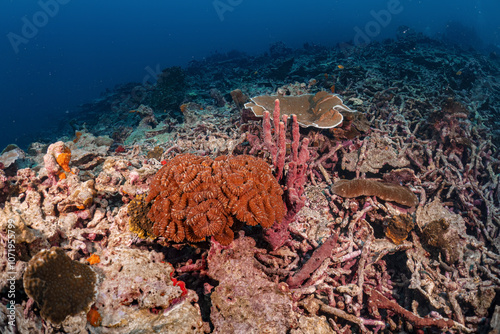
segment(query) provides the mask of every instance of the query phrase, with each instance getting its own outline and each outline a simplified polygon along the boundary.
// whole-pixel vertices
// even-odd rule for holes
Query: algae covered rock
[[[255,241],[242,235],[227,247],[213,245],[208,258],[209,269],[208,273],[210,277],[219,281],[219,285],[215,288],[211,295],[212,304],[211,315],[211,320],[214,326],[214,333],[285,333],[297,324],[292,308],[291,296],[284,285],[270,281],[266,274],[254,266]]]
[[[101,328],[103,333],[203,333],[203,324],[197,300],[197,295],[189,290],[185,296],[180,288],[172,282],[170,275],[173,271],[172,265],[164,261],[163,254],[145,250],[118,247],[104,250],[100,257],[101,261],[96,266],[96,270],[102,272],[104,278],[99,290],[99,294],[95,304],[96,309],[102,317]]]

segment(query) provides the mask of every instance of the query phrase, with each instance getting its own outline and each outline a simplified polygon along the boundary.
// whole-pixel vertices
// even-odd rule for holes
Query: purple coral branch
[[[335,233],[327,239],[321,246],[314,251],[311,257],[304,265],[301,269],[292,276],[288,278],[287,283],[291,289],[301,286],[304,281],[309,278],[314,271],[319,268],[323,261],[331,256],[332,251],[335,247],[337,243],[338,237],[338,233]]]

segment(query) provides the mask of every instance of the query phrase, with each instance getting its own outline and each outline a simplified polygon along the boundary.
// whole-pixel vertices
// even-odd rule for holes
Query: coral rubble
[[[255,241],[247,237],[241,236],[227,248],[216,246],[210,250],[208,258],[208,275],[220,282],[211,294],[212,306],[211,319],[216,329],[214,333],[283,333],[295,326],[296,319],[292,309],[292,301],[291,294],[283,284],[270,281],[264,272],[256,268],[254,264]]]

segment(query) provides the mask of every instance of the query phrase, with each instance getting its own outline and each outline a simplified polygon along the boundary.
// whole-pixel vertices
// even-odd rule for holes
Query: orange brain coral
[[[213,236],[220,243],[226,245],[233,240],[234,234],[231,228],[235,219],[250,225],[260,225],[265,228],[272,226],[274,222],[280,223],[286,213],[286,209],[281,196],[283,192],[268,166],[263,160],[247,155],[233,157],[221,156],[213,160],[208,157],[201,157],[190,154],[181,154],[166,163],[153,178],[149,194],[146,199],[147,203],[154,200],[147,217],[153,222],[152,232],[156,235],[178,242],[184,241],[197,242],[204,240],[208,236]]]

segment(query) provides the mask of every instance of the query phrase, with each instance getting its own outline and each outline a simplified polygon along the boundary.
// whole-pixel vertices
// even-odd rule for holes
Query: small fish
[[[462,70],[461,72],[460,70],[456,72],[456,75],[459,76],[462,74]]]
[[[137,112],[137,110],[130,110],[129,113],[133,113]]]
[[[344,69],[344,66],[343,65],[337,65],[338,69],[342,69],[340,70]]]

